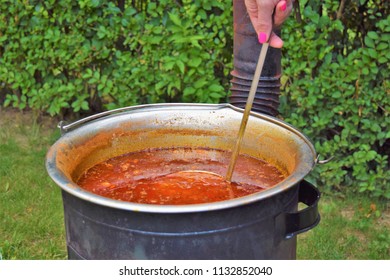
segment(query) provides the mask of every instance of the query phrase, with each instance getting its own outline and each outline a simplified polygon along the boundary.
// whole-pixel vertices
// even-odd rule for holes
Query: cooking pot
[[[96,195],[81,188],[75,183],[84,171],[97,163],[122,154],[152,148],[168,148],[181,147],[231,150],[234,145],[242,116],[243,110],[228,104],[154,104],[128,107],[97,114],[70,124],[60,123],[62,137],[47,151],[46,166],[49,175],[62,190],[68,257],[72,259],[294,259],[296,255],[296,235],[314,227],[320,220],[317,205],[320,195],[316,188],[303,179],[316,164],[316,152],[309,139],[292,126],[278,119],[257,113],[251,113],[240,152],[276,165],[289,174],[283,181],[264,191],[243,197],[219,202],[185,205],[152,205],[118,201]],[[305,209],[297,211],[298,201],[308,205]]]

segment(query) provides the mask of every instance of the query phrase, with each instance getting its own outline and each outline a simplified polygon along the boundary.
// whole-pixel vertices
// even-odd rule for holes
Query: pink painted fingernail
[[[285,2],[280,6],[280,10],[282,11],[285,11],[287,7],[287,2]]]
[[[267,34],[263,32],[260,32],[258,36],[259,43],[263,44],[263,43],[267,42]]]

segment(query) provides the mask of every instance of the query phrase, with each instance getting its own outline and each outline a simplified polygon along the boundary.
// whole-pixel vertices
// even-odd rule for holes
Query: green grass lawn
[[[59,136],[59,132],[56,127],[57,121],[47,118],[37,118],[32,112],[22,113],[13,110],[0,108],[0,259],[66,259],[65,235],[62,204],[60,190],[51,180],[45,171],[45,155],[48,148]],[[354,194],[346,195],[342,198],[323,194],[319,206],[322,219],[320,224],[310,231],[299,235],[298,240],[297,259],[390,259],[390,201],[382,201]]]

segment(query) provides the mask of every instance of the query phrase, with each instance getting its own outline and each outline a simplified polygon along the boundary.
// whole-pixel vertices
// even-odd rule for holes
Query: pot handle
[[[300,182],[298,194],[298,201],[303,203],[307,205],[307,207],[303,209],[296,212],[283,213],[278,216],[276,221],[280,225],[285,239],[289,239],[299,234],[307,231],[313,228],[319,223],[320,219],[320,215],[318,211],[318,204],[320,197],[320,193],[317,188],[307,181],[304,180]]]

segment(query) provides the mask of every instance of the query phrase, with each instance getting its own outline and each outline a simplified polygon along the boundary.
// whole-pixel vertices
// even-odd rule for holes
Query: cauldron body
[[[69,125],[60,125],[63,135],[48,151],[46,162],[48,173],[62,190],[68,255],[69,259],[296,259],[296,234],[310,229],[319,223],[317,204],[320,196],[316,188],[303,180],[315,165],[316,153],[309,140],[293,127],[279,120],[264,115],[253,113],[250,117],[241,152],[272,162],[290,174],[284,181],[265,191],[244,197],[215,203],[173,206],[169,205],[151,205],[117,201],[95,195],[79,188],[75,182],[86,169],[103,160],[125,153],[149,148],[198,147],[229,149],[233,146],[243,111],[228,104],[215,105],[193,104],[159,104],[130,107],[95,115]],[[309,205],[303,210],[297,211],[298,201]]]

